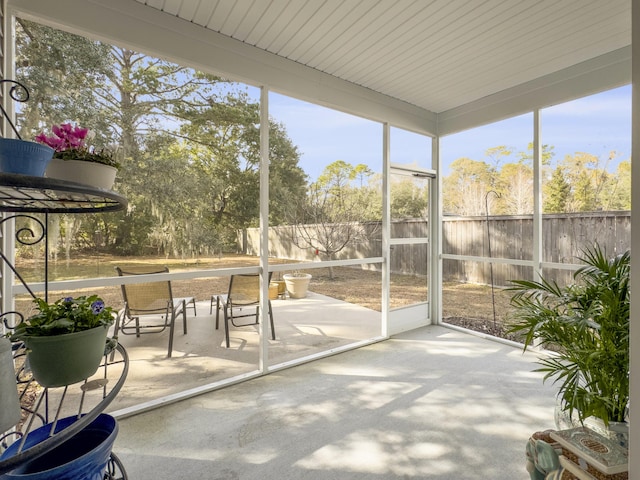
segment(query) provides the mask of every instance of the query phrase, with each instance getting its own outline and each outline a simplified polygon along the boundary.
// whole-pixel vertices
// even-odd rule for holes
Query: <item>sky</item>
[[[269,107],[272,118],[285,125],[288,134],[301,153],[300,165],[314,180],[325,166],[337,160],[343,160],[354,165],[362,163],[367,164],[375,171],[381,171],[382,133],[382,124],[273,93],[270,97]],[[618,152],[618,156],[608,168],[613,171],[620,160],[629,160],[631,152],[631,85],[544,109],[541,113],[542,127],[542,143],[554,146],[554,162],[577,152],[587,152],[607,159],[611,150]],[[485,154],[487,149],[502,145],[513,147],[517,151],[524,151],[532,139],[533,113],[513,118],[445,137],[441,141],[442,175],[448,174],[448,165],[457,158],[468,157],[477,160],[489,160]],[[391,129],[391,155],[393,163],[414,163],[425,168],[430,168],[431,139],[398,129]]]

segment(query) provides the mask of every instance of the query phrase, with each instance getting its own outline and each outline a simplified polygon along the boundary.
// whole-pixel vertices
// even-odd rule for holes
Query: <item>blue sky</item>
[[[368,164],[375,171],[380,171],[382,146],[381,141],[382,126],[378,123],[276,94],[270,94],[270,115],[285,125],[288,135],[298,147],[301,153],[301,167],[314,179],[325,166],[337,160],[342,160],[355,165],[361,163]],[[545,109],[541,113],[543,143],[554,146],[555,161],[561,160],[565,155],[577,152],[587,152],[606,159],[610,151],[615,150],[619,154],[611,169],[621,160],[629,159],[631,152],[631,86],[627,86]],[[515,148],[517,152],[525,149],[532,140],[532,113],[521,116],[463,132],[443,138],[441,152],[444,167],[441,174],[446,175],[448,164],[460,157],[468,157],[477,160],[486,160],[485,150],[501,145]],[[430,168],[430,140],[425,137],[396,129],[392,129],[391,145],[392,161],[400,163],[414,162],[423,167]]]

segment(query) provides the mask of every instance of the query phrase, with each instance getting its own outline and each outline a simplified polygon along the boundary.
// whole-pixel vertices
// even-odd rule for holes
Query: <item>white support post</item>
[[[0,77],[4,79],[13,79],[15,72],[14,64],[15,52],[15,39],[13,19],[13,15],[7,15],[7,0],[1,0],[0,5],[1,10],[0,15],[2,34],[1,54],[2,58]],[[2,261],[0,267],[0,312],[6,312],[14,310],[13,288],[13,271]],[[0,247],[5,255],[10,261],[15,263],[15,220],[7,220],[0,229]],[[3,105],[10,118],[14,118],[14,105],[8,93],[10,86],[5,83],[1,92]],[[10,127],[6,119],[2,118],[0,126],[3,138],[10,136]],[[0,325],[0,334],[3,329]]]
[[[261,341],[259,368],[263,374],[268,370],[268,340],[270,333],[270,326],[267,313],[269,306],[268,289],[269,285],[268,260],[269,243],[268,245],[269,211],[269,124],[268,99],[269,91],[262,85],[260,99],[260,191],[259,195],[260,207],[260,253],[261,281],[260,286],[261,292],[259,334]]]
[[[430,320],[432,324],[440,324],[442,320],[442,247],[442,223],[443,219],[442,206],[442,181],[440,175],[436,173],[436,178],[430,183],[429,230],[430,239],[429,246],[429,262],[430,260],[428,293],[430,313]],[[440,170],[440,137],[437,136],[432,139],[432,169],[439,173]]]
[[[542,162],[541,125],[540,112],[537,108],[533,113],[533,173],[534,201],[533,226],[533,248],[532,257],[534,268],[534,279],[541,278],[542,274],[541,266],[543,258],[542,225],[542,213],[543,209],[542,196],[542,183],[541,172]]]
[[[389,330],[390,286],[390,224],[390,177],[391,173],[390,162],[390,125],[387,123],[383,123],[383,154],[382,158],[383,162],[382,199],[382,245],[381,243],[383,261],[382,270],[382,296],[381,300],[382,316],[381,335],[387,338]]]
[[[632,162],[634,166],[632,170],[631,253],[631,279],[632,291],[630,321],[630,404],[640,403],[640,291],[638,287],[640,283],[640,170],[640,118],[640,0],[632,0],[632,7],[632,150]],[[638,452],[640,447],[640,423],[637,418],[630,422],[629,452]],[[629,454],[629,480],[640,480],[640,455]],[[636,301],[632,300],[635,294]]]

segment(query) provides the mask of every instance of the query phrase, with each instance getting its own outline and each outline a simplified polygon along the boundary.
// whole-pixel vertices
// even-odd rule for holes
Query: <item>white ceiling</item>
[[[228,37],[314,69],[436,113],[444,112],[631,45],[631,0],[300,0],[134,0],[139,3],[219,33]]]

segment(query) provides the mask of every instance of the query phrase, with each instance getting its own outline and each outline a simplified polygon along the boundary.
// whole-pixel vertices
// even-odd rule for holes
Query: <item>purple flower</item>
[[[65,297],[63,300],[64,303],[72,303],[74,299],[72,298],[74,297]]]
[[[99,300],[92,302],[91,306],[93,314],[97,315],[103,311],[105,307],[104,302],[100,300]]]

